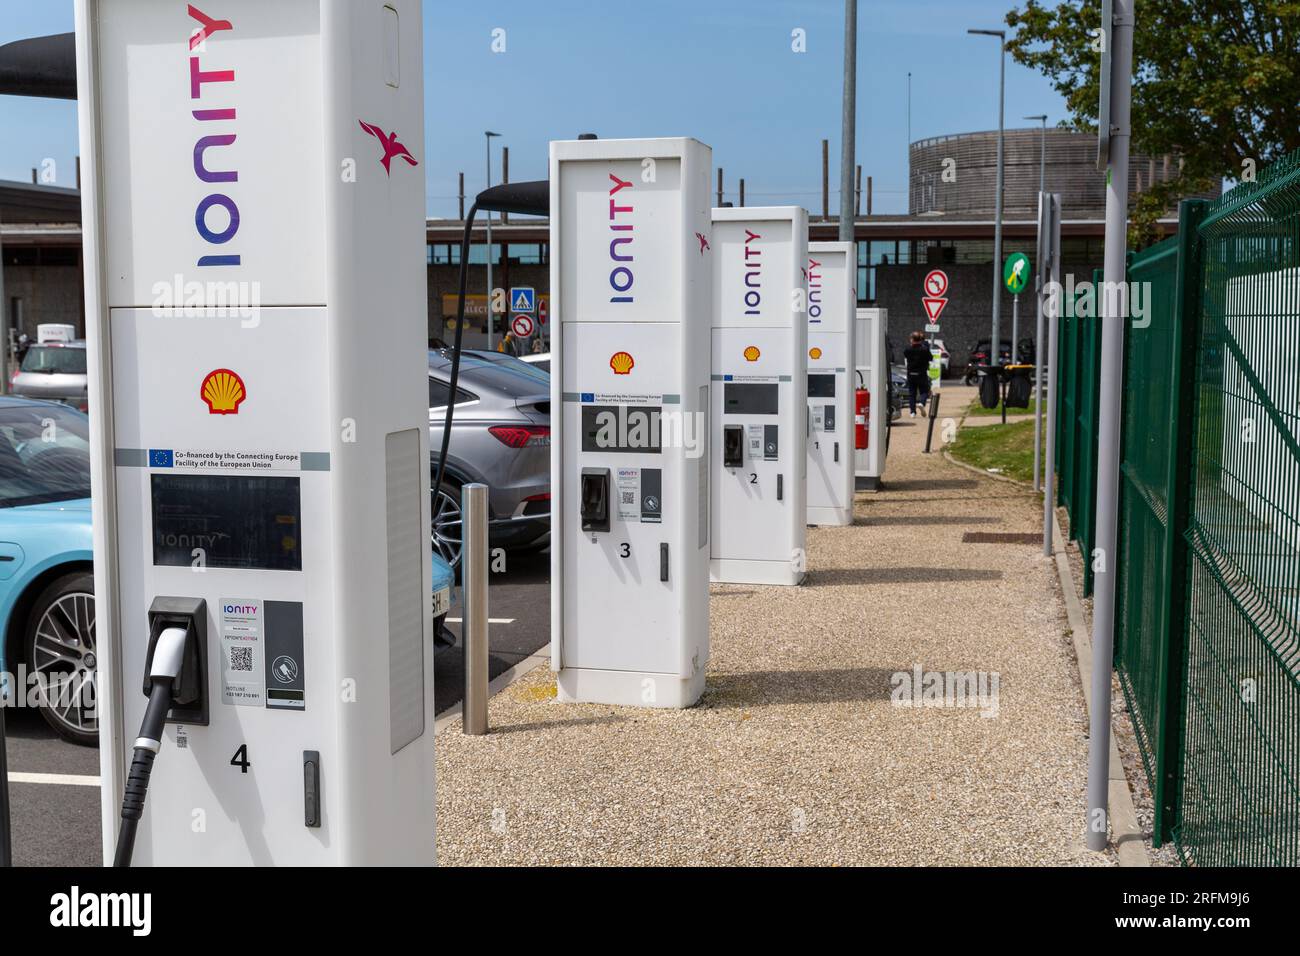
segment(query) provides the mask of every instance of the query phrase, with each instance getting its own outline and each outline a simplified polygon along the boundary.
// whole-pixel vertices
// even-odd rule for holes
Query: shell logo
[[[809,350],[809,355],[811,359],[815,360],[819,360],[822,355],[822,349],[815,347]]]
[[[200,390],[200,396],[207,405],[211,414],[238,414],[239,406],[247,396],[243,380],[237,373],[229,369],[221,368],[211,372],[204,378]]]
[[[633,368],[635,364],[633,357],[625,351],[619,351],[611,357],[609,364],[614,373],[618,375],[628,375]]]
[[[756,362],[759,358],[761,354],[760,350],[756,347],[751,345],[744,350],[743,356],[747,362]]]

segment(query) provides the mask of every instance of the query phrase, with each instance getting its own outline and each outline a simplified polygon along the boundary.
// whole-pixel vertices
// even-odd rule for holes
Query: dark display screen
[[[779,410],[779,385],[772,383],[739,383],[729,382],[724,384],[724,405],[723,412],[727,414],[743,414],[776,415]]]
[[[658,453],[661,449],[662,408],[655,406],[623,406],[583,404],[581,411],[582,435],[582,451],[589,452]]]
[[[250,477],[227,475],[167,475],[151,474],[154,565],[165,566],[204,566],[214,568],[301,571],[300,501],[300,482],[298,477]]]
[[[808,376],[808,385],[807,394],[809,398],[831,398],[835,396],[836,386],[834,374],[810,374]]]

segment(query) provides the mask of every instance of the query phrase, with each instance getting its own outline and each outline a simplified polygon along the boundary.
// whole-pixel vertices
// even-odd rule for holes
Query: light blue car
[[[35,701],[49,725],[66,739],[91,745],[98,739],[94,694],[95,652],[95,611],[93,587],[89,449],[89,423],[86,415],[66,405],[4,396],[0,401],[0,627],[0,666],[10,693]]]
[[[96,661],[88,418],[67,405],[0,396],[0,623],[4,626],[0,648],[0,673],[6,674],[6,691],[34,699],[47,723],[64,738],[82,744],[97,742],[94,677]],[[443,623],[454,597],[454,571],[436,552],[432,562],[432,594],[435,636],[439,643],[451,642]]]

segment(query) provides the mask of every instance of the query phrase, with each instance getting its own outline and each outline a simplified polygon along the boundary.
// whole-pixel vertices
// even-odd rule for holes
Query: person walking
[[[927,415],[930,398],[930,384],[929,369],[932,359],[930,348],[926,345],[924,332],[916,331],[910,335],[910,344],[903,352],[906,368],[910,413],[910,417],[916,417],[918,395],[922,398],[921,415]]]

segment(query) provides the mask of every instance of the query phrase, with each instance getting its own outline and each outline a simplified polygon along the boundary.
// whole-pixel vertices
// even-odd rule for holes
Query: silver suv
[[[88,399],[87,355],[85,341],[65,342],[46,342],[30,345],[11,382],[11,394],[41,400],[58,401],[86,412]]]
[[[489,486],[489,546],[507,548],[540,548],[548,545],[550,526],[550,388],[547,374],[530,368],[526,374],[504,363],[465,352],[462,356],[447,463],[441,488],[432,489],[432,540],[436,551],[454,568],[460,563],[462,538],[460,488],[464,483],[481,482]],[[429,351],[429,422],[431,470],[435,479],[449,395],[451,356],[446,350]]]

